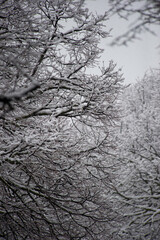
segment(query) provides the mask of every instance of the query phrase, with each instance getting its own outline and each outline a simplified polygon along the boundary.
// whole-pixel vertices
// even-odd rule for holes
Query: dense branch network
[[[102,51],[99,47],[99,41],[109,33],[104,30],[104,24],[107,18],[107,14],[100,16],[95,16],[86,9],[83,1],[59,0],[25,0],[15,1],[0,1],[0,76],[0,118],[0,152],[1,156],[0,163],[0,237],[7,239],[53,239],[59,240],[78,239],[102,239],[108,237],[112,239],[110,224],[118,214],[111,207],[112,203],[105,198],[109,188],[110,174],[107,167],[106,155],[111,159],[110,150],[113,145],[111,131],[118,118],[117,98],[122,88],[122,77],[119,70],[115,70],[115,64],[111,61],[107,67],[101,69],[101,74],[97,75],[89,73],[94,66],[98,64],[98,60]]]

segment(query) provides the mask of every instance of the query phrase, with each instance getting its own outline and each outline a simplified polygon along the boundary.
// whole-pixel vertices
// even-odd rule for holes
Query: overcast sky
[[[125,46],[117,46],[111,47],[110,45],[112,38],[107,38],[102,41],[102,46],[105,50],[103,55],[100,60],[106,62],[106,65],[109,60],[114,60],[118,67],[121,68],[124,75],[125,81],[126,84],[136,82],[140,77],[140,79],[144,76],[145,72],[152,68],[156,68],[160,67],[160,27],[153,27],[153,28],[157,35],[156,37],[149,33],[145,33],[140,35],[141,40],[135,40],[129,43],[127,47]],[[125,32],[128,28],[129,22],[121,19],[117,16],[110,18],[110,20],[106,22],[106,30],[112,29],[111,34],[113,38]],[[87,7],[93,12],[97,12],[98,14],[102,14],[106,11],[108,11],[107,0],[87,0]]]

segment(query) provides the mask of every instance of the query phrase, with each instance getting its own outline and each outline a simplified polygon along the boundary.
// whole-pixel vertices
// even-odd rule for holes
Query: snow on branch
[[[16,100],[20,100],[29,93],[34,91],[41,86],[36,82],[30,75],[25,72],[15,60],[14,58],[10,57],[9,59],[5,59],[6,62],[10,62],[14,66],[16,67],[18,71],[22,73],[24,77],[25,77],[31,81],[31,83],[28,87],[24,88],[22,88],[13,92],[8,93],[4,94],[0,94],[0,102],[2,102],[4,107],[4,105],[7,105],[9,108],[9,110],[13,110],[13,107],[11,103],[12,102]],[[4,61],[4,59],[1,59],[0,57],[0,59]]]

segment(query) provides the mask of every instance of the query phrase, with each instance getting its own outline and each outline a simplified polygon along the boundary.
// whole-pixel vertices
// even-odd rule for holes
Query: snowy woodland
[[[133,85],[126,87],[123,82],[123,74],[112,60],[102,67],[101,60],[101,55],[103,51],[100,47],[101,39],[109,37],[110,32],[106,27],[107,13],[99,16],[90,12],[83,0],[0,0],[0,157],[0,239],[9,240],[106,240],[160,240],[160,234],[160,90],[160,69],[153,69],[145,75],[142,80]],[[118,1],[113,1],[113,11],[118,12],[125,9],[127,1],[123,1],[124,7],[117,10]],[[98,75],[92,73],[92,69],[99,67]],[[153,1],[155,10],[159,8],[158,1]]]

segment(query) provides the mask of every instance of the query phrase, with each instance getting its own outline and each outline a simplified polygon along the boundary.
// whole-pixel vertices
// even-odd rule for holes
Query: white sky
[[[100,61],[104,61],[107,64],[109,60],[113,60],[117,65],[118,68],[122,68],[122,72],[123,72],[126,84],[135,82],[138,79],[143,77],[146,71],[147,71],[151,68],[156,68],[160,67],[160,27],[154,27],[154,31],[156,32],[157,36],[155,36],[149,33],[145,33],[140,35],[141,40],[135,40],[129,43],[127,47],[125,46],[115,46],[111,47],[110,44],[112,38],[108,38],[104,39],[102,43],[102,47],[105,50]],[[106,22],[106,30],[113,29],[111,33],[112,36],[115,37],[127,31],[129,22],[121,19],[116,15],[115,17]],[[98,14],[102,14],[108,10],[107,4],[107,0],[87,0],[87,6],[91,12],[97,12]]]

